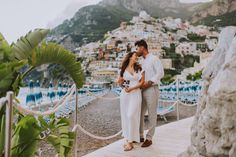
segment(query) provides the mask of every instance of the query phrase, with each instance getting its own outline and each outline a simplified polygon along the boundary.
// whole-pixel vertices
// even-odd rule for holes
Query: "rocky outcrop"
[[[179,155],[179,157],[236,157],[236,82],[236,27],[228,27],[223,29],[220,35],[218,47],[214,51],[214,55],[204,70],[202,75],[203,79],[203,85],[202,96],[191,130],[191,145],[186,152]]]
[[[200,5],[198,9],[196,9],[195,13],[194,13],[192,18],[191,18],[193,23],[195,23],[200,20],[206,17],[211,16],[218,16],[235,11],[236,9],[236,1],[234,0],[214,0],[214,1],[207,4]]]

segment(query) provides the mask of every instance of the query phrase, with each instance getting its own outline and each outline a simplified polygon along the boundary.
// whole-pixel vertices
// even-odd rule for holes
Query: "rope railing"
[[[198,103],[190,104],[185,103],[181,101],[178,101],[181,105],[191,107],[193,107],[198,105]]]
[[[98,96],[88,90],[86,90],[86,92],[95,97],[99,99],[108,100],[116,100],[120,99],[119,95],[118,97],[107,98],[102,96]]]
[[[54,108],[58,107],[66,98],[66,96],[67,98],[69,94],[70,96],[70,94],[75,92],[75,90],[76,86],[74,84],[70,89],[61,99],[54,102]],[[37,106],[34,107],[42,107],[51,105],[53,102],[46,102],[48,103],[43,103]]]
[[[117,133],[113,135],[105,137],[101,136],[98,136],[91,133],[87,131],[79,124],[75,125],[72,131],[75,132],[79,129],[80,130],[85,134],[95,139],[102,140],[107,140],[117,137],[115,136],[119,136],[122,132],[122,130],[121,130]]]
[[[22,105],[21,105],[15,101],[13,103],[14,107],[20,112],[28,115],[41,116],[45,116],[50,115],[58,111],[61,107],[65,106],[65,105],[69,98],[70,99],[72,97],[75,91],[75,87],[73,87],[70,92],[69,94],[64,97],[63,98],[62,100],[58,102],[52,110],[50,110],[43,112],[39,111],[35,111],[22,107]]]

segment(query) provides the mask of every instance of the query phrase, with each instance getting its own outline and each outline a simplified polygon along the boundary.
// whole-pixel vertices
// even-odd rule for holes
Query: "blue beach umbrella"
[[[65,82],[63,85],[63,94],[64,96],[67,92],[68,86]]]
[[[189,91],[188,84],[184,84],[184,92],[188,92]]]
[[[26,97],[26,104],[30,109],[33,105],[34,107],[36,103],[34,91],[34,83],[31,79],[28,85],[28,90],[29,88],[28,92],[29,92],[27,96]]]
[[[37,104],[41,103],[43,98],[40,86],[40,83],[38,79],[35,85],[35,96],[36,102]]]
[[[174,85],[171,86],[171,91],[174,92],[178,91],[177,90],[177,87]]]
[[[50,101],[56,100],[55,99],[55,97],[56,95],[53,88],[53,84],[52,81],[50,81],[49,86],[49,88],[48,95],[47,95]]]
[[[60,99],[63,95],[62,83],[60,82],[59,82],[57,94],[58,98]]]

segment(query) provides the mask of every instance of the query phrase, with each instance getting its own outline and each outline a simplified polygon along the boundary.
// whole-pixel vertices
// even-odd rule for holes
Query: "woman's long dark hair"
[[[133,55],[133,54],[137,52],[131,52],[127,54],[124,59],[122,63],[120,74],[120,78],[121,76],[122,78],[125,71],[129,64],[130,60],[130,59]],[[141,66],[137,63],[135,63],[134,66],[134,71],[137,72],[142,70]]]

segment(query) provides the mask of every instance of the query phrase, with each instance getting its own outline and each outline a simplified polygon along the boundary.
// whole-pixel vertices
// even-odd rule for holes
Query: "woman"
[[[137,56],[135,52],[132,52],[127,54],[122,64],[119,81],[122,77],[124,81],[122,85],[122,89],[120,97],[121,120],[122,126],[122,136],[126,139],[127,143],[124,146],[124,151],[129,151],[133,149],[133,141],[140,142],[139,128],[140,122],[141,106],[142,98],[141,91],[140,87],[143,85],[144,81],[144,73],[140,65],[138,65],[137,60],[138,60]]]

